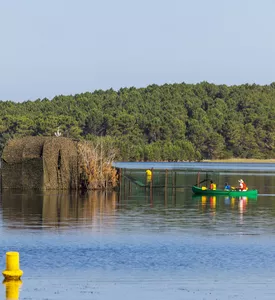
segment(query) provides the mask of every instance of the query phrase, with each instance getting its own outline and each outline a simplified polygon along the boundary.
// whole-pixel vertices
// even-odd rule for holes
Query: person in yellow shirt
[[[152,178],[152,171],[148,169],[147,171],[146,169],[146,182],[149,183],[151,182]]]

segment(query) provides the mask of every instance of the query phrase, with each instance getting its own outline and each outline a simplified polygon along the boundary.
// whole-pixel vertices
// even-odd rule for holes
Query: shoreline
[[[229,163],[275,163],[275,159],[254,159],[236,158],[232,158],[230,159],[222,159],[204,160],[200,161],[203,162],[212,162]]]

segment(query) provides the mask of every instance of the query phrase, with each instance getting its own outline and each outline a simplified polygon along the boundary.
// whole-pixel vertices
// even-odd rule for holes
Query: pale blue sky
[[[275,80],[275,1],[269,0],[116,0],[0,0],[0,29],[1,37],[0,60],[0,99],[18,101],[33,100],[46,97],[50,99],[56,95],[81,93],[98,89],[105,90],[111,88],[117,90],[122,87],[144,87],[150,84],[179,83],[197,83],[203,81],[228,85],[248,83],[269,84]]]

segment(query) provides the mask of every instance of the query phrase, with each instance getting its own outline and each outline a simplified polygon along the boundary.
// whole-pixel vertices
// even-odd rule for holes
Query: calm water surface
[[[83,194],[75,193],[3,191],[1,195],[0,210],[0,241],[2,257],[0,263],[3,271],[5,267],[5,251],[20,251],[21,259],[21,268],[24,273],[19,291],[20,299],[120,299],[124,297],[132,299],[219,299],[274,299],[275,295],[275,186],[275,175],[269,167],[256,170],[250,168],[243,170],[236,168],[231,170],[225,169],[216,174],[216,182],[222,186],[226,180],[235,185],[238,178],[243,178],[247,181],[249,188],[258,188],[259,196],[253,199],[244,197],[231,198],[227,197],[193,197],[190,186],[196,181],[196,172],[177,172],[175,188],[157,187],[153,192],[129,180],[124,180],[120,192],[101,193],[97,192]],[[144,176],[144,170],[128,170],[128,175],[140,182]],[[6,299],[6,287],[3,283],[1,287],[1,299]],[[162,176],[155,175],[158,185],[163,182]],[[168,183],[173,181],[172,177],[167,179]]]

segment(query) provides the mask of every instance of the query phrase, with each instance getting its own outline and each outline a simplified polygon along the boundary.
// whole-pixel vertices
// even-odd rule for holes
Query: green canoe
[[[226,190],[216,189],[218,190],[202,189],[201,187],[193,186],[192,189],[193,193],[199,195],[220,195],[239,196],[254,196],[258,194],[258,190],[249,190],[245,191],[233,190]]]

